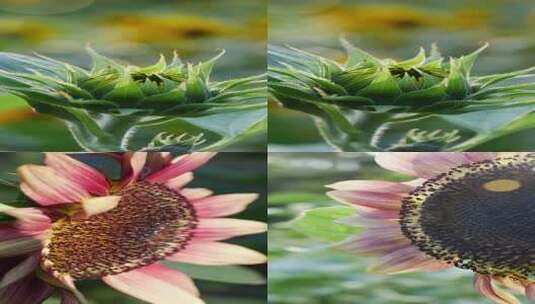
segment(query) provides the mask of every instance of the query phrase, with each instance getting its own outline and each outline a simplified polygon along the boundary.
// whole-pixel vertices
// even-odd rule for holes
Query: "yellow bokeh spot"
[[[520,188],[522,185],[519,181],[511,179],[497,179],[483,184],[483,188],[486,190],[494,192],[509,192],[514,191]]]

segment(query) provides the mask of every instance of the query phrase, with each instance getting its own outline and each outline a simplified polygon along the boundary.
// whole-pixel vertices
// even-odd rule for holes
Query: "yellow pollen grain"
[[[522,186],[520,182],[516,180],[510,179],[497,179],[483,184],[483,188],[486,190],[494,192],[509,192],[514,191],[518,189]]]

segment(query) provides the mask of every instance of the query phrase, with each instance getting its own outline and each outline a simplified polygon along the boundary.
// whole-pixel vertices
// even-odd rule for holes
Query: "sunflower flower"
[[[254,221],[222,218],[241,211],[258,197],[256,193],[215,195],[208,189],[183,187],[193,179],[192,171],[206,163],[215,153],[199,153],[187,154],[174,158],[168,153],[148,153],[110,154],[121,163],[121,179],[113,182],[96,169],[65,154],[49,153],[45,155],[44,166],[29,164],[18,168],[21,192],[39,206],[22,208],[0,205],[0,211],[14,218],[13,222],[3,223],[0,227],[0,303],[40,303],[55,292],[61,296],[63,303],[86,303],[83,295],[76,289],[75,281],[87,279],[99,279],[117,290],[150,303],[188,304],[203,303],[193,281],[185,274],[161,264],[164,260],[202,265],[259,264],[266,263],[265,255],[249,249],[220,241],[239,236],[264,232],[267,228],[264,223]]]
[[[373,180],[348,180],[329,185],[334,190],[327,193],[336,200],[357,207],[358,215],[344,220],[345,223],[366,227],[367,231],[344,241],[339,247],[349,251],[380,256],[380,262],[370,268],[373,272],[392,274],[416,271],[436,271],[453,267],[469,270],[475,273],[473,286],[484,296],[499,304],[511,304],[520,303],[508,289],[524,294],[535,304],[535,283],[533,262],[535,257],[533,226],[535,211],[533,200],[533,186],[535,182],[535,155],[529,153],[507,154],[485,153],[378,153],[375,160],[383,168],[416,178],[407,182],[396,182]]]

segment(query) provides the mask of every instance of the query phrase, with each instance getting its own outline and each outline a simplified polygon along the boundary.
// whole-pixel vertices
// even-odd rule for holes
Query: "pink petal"
[[[6,273],[5,273],[0,282],[0,289],[1,289],[9,285],[22,279],[38,268],[40,259],[40,254],[35,254],[30,256],[14,267]]]
[[[441,262],[420,252],[417,247],[412,246],[408,247],[404,247],[387,254],[382,257],[380,263],[377,264],[370,267],[370,271],[385,274],[394,274],[407,272],[424,271],[434,271],[452,267],[450,265]]]
[[[488,275],[475,274],[474,281],[474,286],[477,291],[484,296],[492,300],[497,303],[502,304],[518,304],[520,303],[514,296],[507,292],[499,288],[493,286],[491,277]]]
[[[59,291],[61,299],[61,304],[78,304],[81,302],[79,302],[74,294],[68,291],[63,289],[59,289]]]
[[[42,246],[42,243],[40,239],[29,237],[20,237],[18,238],[0,241],[0,258],[9,257],[31,253],[41,250]]]
[[[382,210],[400,210],[401,206],[401,201],[405,195],[401,195],[396,193],[384,193],[345,191],[340,191],[336,190],[327,192],[327,195],[332,198],[343,203],[377,209]]]
[[[171,179],[166,182],[165,185],[169,188],[176,191],[180,191],[181,188],[193,180],[193,175],[191,172],[187,172],[177,177]]]
[[[80,185],[80,187],[93,194],[98,195],[107,195],[109,191],[110,185],[106,177],[97,170],[81,162],[62,153],[46,153],[45,156],[44,163],[66,178]]]
[[[210,152],[195,152],[195,153],[183,155],[174,159],[168,166],[150,175],[146,179],[147,181],[155,183],[164,183],[169,180],[175,177],[194,170],[208,162],[210,159],[216,155],[216,153]]]
[[[455,152],[435,152],[431,153],[427,152],[385,152],[376,154],[375,161],[381,166],[389,170],[409,175],[428,179],[449,171],[450,169],[460,165],[467,164],[485,159],[494,154],[479,154],[467,155],[467,153]]]
[[[213,219],[200,219],[199,223],[194,233],[194,240],[215,241],[229,239],[234,237],[265,232],[267,229],[267,224],[256,221],[222,218],[215,218]]]
[[[34,276],[27,276],[27,277],[5,288],[0,290],[0,303],[32,304],[37,304],[41,303],[46,299],[52,295],[54,289],[43,281]]]
[[[124,186],[128,185],[133,182],[136,181],[142,172],[146,162],[147,158],[147,152],[127,152],[122,155],[121,164],[122,171],[121,178],[121,185]]]
[[[19,220],[29,222],[43,222],[48,223],[51,221],[49,217],[43,213],[40,209],[36,208],[17,208],[9,206],[4,204],[0,204],[0,213],[4,213],[11,216],[16,218]]]
[[[198,293],[193,283],[187,276],[177,271],[172,270],[158,264],[154,264],[116,275],[102,277],[102,280],[112,287],[124,293],[150,303],[167,304],[205,304],[197,295]]]
[[[51,205],[78,202],[85,198],[91,197],[87,190],[76,183],[59,174],[53,169],[49,167],[32,165],[23,165],[17,169],[21,182],[20,187],[24,194],[26,195],[36,202],[42,205],[47,206]]]
[[[363,191],[368,192],[391,193],[408,193],[416,188],[407,184],[401,183],[384,181],[364,180],[347,180],[328,185],[326,186],[334,190],[349,191]]]
[[[474,162],[479,162],[487,160],[491,160],[497,157],[498,155],[498,153],[492,152],[463,152],[464,155],[469,161]]]
[[[209,196],[213,194],[213,191],[208,189],[202,188],[183,188],[185,189],[181,189],[180,194],[190,201],[201,199]]]
[[[201,217],[220,217],[238,213],[244,210],[247,206],[258,198],[258,194],[252,193],[246,193],[242,194],[229,194],[212,196],[198,200],[192,202],[198,216]]]
[[[535,303],[535,283],[530,283],[532,284],[528,284],[525,288],[525,293],[528,298],[529,299],[533,302]]]
[[[389,226],[388,228],[370,229],[356,236],[350,238],[341,243],[339,247],[344,250],[366,254],[385,254],[396,250],[402,247],[410,246],[410,241],[402,235],[399,225],[396,227]]]
[[[102,196],[100,197],[94,197],[82,200],[81,204],[85,214],[88,217],[109,211],[115,208],[118,204],[122,196]]]
[[[398,238],[391,239],[389,240],[385,238],[379,239],[374,239],[354,237],[347,240],[337,246],[339,248],[345,251],[362,254],[383,255],[390,253],[397,250],[411,246],[410,242],[406,239]]]
[[[192,242],[186,246],[186,248],[167,258],[172,261],[203,265],[249,265],[266,263],[266,256],[263,254],[258,252],[241,246],[217,242]]]

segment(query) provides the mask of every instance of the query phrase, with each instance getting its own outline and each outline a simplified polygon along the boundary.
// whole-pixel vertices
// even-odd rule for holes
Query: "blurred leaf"
[[[323,195],[320,195],[307,192],[280,192],[274,193],[269,195],[269,205],[281,205],[294,203],[299,202],[320,202],[325,200],[327,198]]]
[[[183,272],[195,279],[227,283],[234,284],[257,285],[262,285],[266,283],[266,279],[259,273],[253,270],[244,267],[236,266],[203,266],[165,261],[164,264],[169,267]]]
[[[324,207],[305,211],[301,216],[300,216],[292,222],[292,228],[310,237],[331,242],[341,241],[354,234],[359,232],[359,228],[352,227],[335,222],[338,220],[352,215],[355,213],[355,209],[350,207]]]

